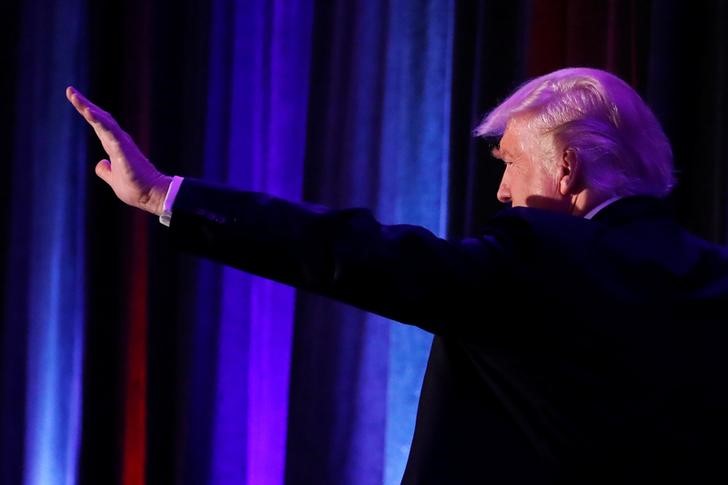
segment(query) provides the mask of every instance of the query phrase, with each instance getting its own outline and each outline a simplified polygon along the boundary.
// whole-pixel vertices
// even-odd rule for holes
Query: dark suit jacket
[[[628,198],[613,203],[591,220],[525,208],[507,209],[495,218],[481,237],[455,241],[442,240],[419,226],[381,226],[366,209],[335,210],[295,204],[257,193],[237,192],[187,179],[176,198],[170,230],[173,240],[183,248],[241,269],[331,297],[399,321],[421,327],[435,334],[418,410],[417,423],[404,483],[660,483],[664,480],[681,483],[728,483],[728,332],[725,301],[728,294],[728,257],[725,250],[692,236],[677,225],[658,199]]]

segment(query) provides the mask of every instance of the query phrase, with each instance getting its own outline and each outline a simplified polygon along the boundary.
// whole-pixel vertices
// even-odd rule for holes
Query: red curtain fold
[[[602,68],[613,72],[635,86],[643,82],[647,59],[649,24],[649,3],[636,0],[534,0],[531,15],[531,26],[528,37],[528,46],[526,56],[527,77],[538,76],[566,66],[585,66]]]

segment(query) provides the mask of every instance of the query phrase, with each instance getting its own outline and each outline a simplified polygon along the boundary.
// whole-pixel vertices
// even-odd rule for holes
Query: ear
[[[562,154],[560,169],[559,188],[560,194],[565,196],[577,193],[580,189],[580,171],[580,160],[576,151],[572,148],[565,148]]]

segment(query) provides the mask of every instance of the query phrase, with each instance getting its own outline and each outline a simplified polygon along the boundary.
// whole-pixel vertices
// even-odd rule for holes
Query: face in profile
[[[505,170],[497,194],[498,201],[509,203],[514,207],[531,207],[563,212],[570,211],[570,197],[560,190],[562,175],[560,159],[551,137],[539,134],[524,118],[514,118],[508,124],[497,148],[493,149],[493,156],[505,162]]]

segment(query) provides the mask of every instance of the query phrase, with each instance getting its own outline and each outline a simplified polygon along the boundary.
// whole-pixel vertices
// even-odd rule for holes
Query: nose
[[[509,187],[505,179],[505,175],[504,175],[499,186],[497,193],[497,199],[503,203],[507,203],[511,201],[511,195]]]

